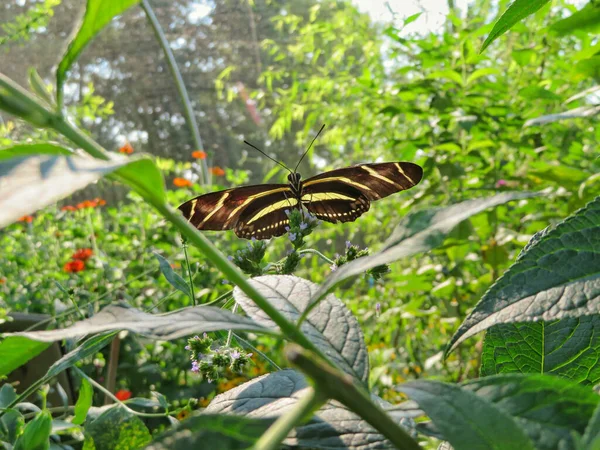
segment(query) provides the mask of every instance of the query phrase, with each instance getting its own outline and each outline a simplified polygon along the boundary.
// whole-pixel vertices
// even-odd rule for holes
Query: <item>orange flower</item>
[[[77,209],[95,208],[97,205],[98,204],[94,201],[90,200],[86,200],[82,202],[81,202],[76,205]]]
[[[121,148],[120,146],[119,152],[125,154],[131,154],[135,151],[129,142],[126,142]]]
[[[115,397],[121,401],[123,401],[127,400],[132,397],[132,395],[131,391],[124,389],[120,389],[122,390],[118,390],[115,394]]]
[[[220,167],[219,166],[215,166],[215,167],[210,168],[210,172],[214,175],[217,176],[221,176],[225,175],[225,171]]]
[[[88,248],[84,248],[77,251],[73,254],[71,258],[75,260],[87,261],[93,254],[93,253],[92,249]]]
[[[61,211],[75,211],[78,209],[74,206],[68,205],[61,207]]]
[[[99,198],[95,198],[93,201],[98,205],[96,206],[104,206],[108,203],[103,199]]]
[[[64,270],[69,273],[76,273],[84,270],[85,268],[85,263],[81,260],[74,260],[67,262],[64,266]]]
[[[27,215],[18,219],[19,222],[31,223],[33,220],[33,216]]]
[[[197,151],[192,152],[191,156],[194,158],[203,160],[206,159],[207,155],[206,152],[205,152],[201,150],[197,150]]]
[[[176,177],[175,179],[174,177],[173,184],[177,187],[189,187],[193,186],[193,183],[191,181],[184,178]]]

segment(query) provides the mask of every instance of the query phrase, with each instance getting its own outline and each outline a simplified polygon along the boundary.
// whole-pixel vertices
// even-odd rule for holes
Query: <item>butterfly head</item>
[[[300,182],[301,178],[301,174],[300,174],[296,172],[292,172],[287,177],[290,184],[297,186]]]

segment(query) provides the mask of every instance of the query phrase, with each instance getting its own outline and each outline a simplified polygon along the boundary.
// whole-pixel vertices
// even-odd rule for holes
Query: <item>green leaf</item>
[[[48,143],[38,143],[34,144],[20,144],[0,149],[0,161],[8,159],[36,155],[45,155],[64,156],[73,155],[72,151],[56,144]]]
[[[593,1],[591,1],[580,10],[577,11],[570,16],[556,22],[550,26],[550,30],[554,32],[559,36],[563,36],[569,34],[579,31],[596,32],[600,27],[600,5]]]
[[[50,342],[83,336],[88,334],[120,330],[127,330],[141,334],[151,339],[164,340],[171,340],[193,334],[223,330],[245,330],[272,334],[273,332],[257,324],[250,319],[216,307],[204,306],[186,308],[167,314],[155,315],[143,312],[129,306],[125,302],[108,306],[95,315],[88,319],[80,321],[67,328],[52,330],[20,332],[15,334],[39,341]]]
[[[0,376],[8,375],[13,371],[38,355],[50,345],[46,343],[36,342],[23,337],[13,336],[4,338],[0,342]]]
[[[585,431],[583,435],[581,444],[581,448],[585,450],[596,450],[600,449],[600,405],[598,405],[593,414],[586,427]]]
[[[57,92],[58,104],[62,105],[63,86],[67,72],[71,66],[76,60],[85,47],[95,36],[104,27],[116,16],[121,14],[126,10],[141,0],[113,0],[109,1],[97,0],[87,0],[85,12],[81,24],[74,37],[69,44],[66,52],[59,64],[57,70]]]
[[[485,40],[480,51],[481,54],[492,42],[507,31],[521,20],[534,13],[544,6],[550,0],[515,0],[508,8],[495,24],[492,30]]]
[[[466,84],[468,85],[480,78],[486,76],[494,75],[495,76],[501,75],[501,73],[499,69],[491,67],[486,67],[488,68],[483,68],[475,70],[474,72],[470,74],[467,78]]]
[[[523,429],[534,443],[537,450],[570,449],[576,448],[573,432],[583,433],[590,418],[599,404],[600,398],[590,386],[583,386],[562,378],[540,374],[530,375],[519,375],[513,374],[482,378],[464,383],[463,388],[471,391],[490,402],[513,418]]]
[[[518,95],[524,98],[532,100],[542,99],[560,101],[561,97],[553,92],[539,86],[529,86],[519,90]]]
[[[130,160],[129,164],[117,170],[116,174],[121,177],[121,181],[127,184],[145,199],[150,201],[155,204],[166,204],[165,182],[161,172],[151,158],[145,155],[139,155],[138,159]]]
[[[237,416],[218,414],[209,414],[201,413],[189,418],[175,427],[159,435],[152,443],[145,447],[145,450],[184,450],[205,448],[208,442],[212,443],[213,448],[225,449],[230,450],[251,448],[256,441],[269,427],[275,419],[256,419]]]
[[[154,254],[159,263],[160,270],[170,284],[176,289],[183,293],[187,296],[193,301],[194,301],[190,287],[184,279],[178,274],[173,270],[168,260],[158,253],[154,252]]]
[[[14,446],[13,450],[48,450],[50,446],[49,440],[52,427],[52,419],[51,414],[47,411],[43,411],[36,415],[34,419],[27,424],[22,435],[17,440]]]
[[[344,371],[365,384],[368,382],[369,366],[368,355],[362,331],[356,319],[343,303],[332,294],[324,299],[317,308],[311,312],[301,326],[301,330],[307,338],[311,341]],[[304,279],[295,276],[283,275],[278,276],[271,275],[252,278],[250,282],[255,288],[260,293],[291,322],[296,322],[310,301],[311,295],[318,291],[318,285]],[[276,324],[264,314],[249,297],[248,298],[237,286],[233,293],[235,299],[249,317],[268,329],[276,329]]]
[[[89,410],[92,405],[93,395],[93,388],[90,382],[86,378],[82,378],[80,387],[79,392],[79,396],[74,409],[74,418],[72,419],[72,423],[79,425],[84,423],[86,417]]]
[[[0,160],[0,229],[22,217],[59,200],[129,163],[126,158],[110,161],[72,156],[68,157],[48,156],[29,156],[29,157]]]
[[[482,356],[481,375],[486,376],[505,373],[544,373],[564,377],[579,383],[588,384],[597,384],[600,380],[600,316],[583,316],[576,318],[567,318],[551,322],[534,322],[515,324],[502,324],[490,328],[486,334]]]
[[[424,12],[419,12],[414,14],[413,14],[403,20],[403,25],[406,26],[411,23],[417,20],[423,13]]]
[[[598,313],[600,302],[600,196],[552,229],[536,235],[514,263],[506,272],[486,293],[460,327],[449,343],[447,353],[470,336],[497,324],[536,321],[550,321],[567,317],[576,317]]]
[[[420,408],[430,417],[436,428],[440,430],[446,440],[450,442],[456,450],[485,450],[492,449],[499,450],[528,449],[533,450],[534,446],[522,428],[506,413],[488,401],[459,386],[435,381],[414,381],[400,385],[396,389],[418,403]]]
[[[431,73],[427,75],[426,79],[438,79],[443,78],[452,81],[460,86],[464,85],[463,84],[463,80],[462,75],[457,72],[453,70],[447,69],[448,70],[436,71]]]
[[[144,423],[135,415],[119,405],[117,405],[107,410],[85,427],[85,439],[83,449],[88,450],[137,449],[148,444],[151,440],[151,435]]]
[[[317,302],[335,286],[344,280],[361,274],[374,267],[384,264],[388,264],[397,260],[430,250],[440,245],[450,231],[462,221],[487,209],[515,200],[529,198],[538,194],[518,192],[507,192],[492,197],[470,200],[446,207],[420,211],[405,216],[392,234],[383,245],[383,249],[372,255],[360,258],[342,266],[330,275],[312,297],[311,306]]]

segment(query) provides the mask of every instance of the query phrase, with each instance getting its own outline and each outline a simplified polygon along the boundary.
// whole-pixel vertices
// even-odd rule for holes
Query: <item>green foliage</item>
[[[0,37],[0,47],[12,41],[18,41],[22,40],[27,41],[31,35],[40,29],[46,27],[48,23],[54,14],[54,8],[60,4],[62,0],[44,0],[44,3],[37,3],[25,13],[16,16],[12,22],[2,24],[1,27],[4,35]]]

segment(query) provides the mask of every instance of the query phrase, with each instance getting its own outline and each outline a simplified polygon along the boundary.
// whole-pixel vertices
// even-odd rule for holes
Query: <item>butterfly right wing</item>
[[[288,185],[282,184],[265,184],[240,187],[201,195],[184,203],[178,207],[189,222],[199,230],[227,230],[235,228],[238,235],[238,222],[245,210],[254,211],[262,205],[268,206],[268,202],[272,199],[281,200],[292,197],[291,191]]]

